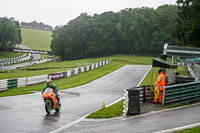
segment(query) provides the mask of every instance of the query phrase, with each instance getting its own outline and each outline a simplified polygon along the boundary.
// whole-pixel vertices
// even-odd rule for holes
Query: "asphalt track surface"
[[[198,105],[194,105],[186,107],[182,107],[180,108],[161,111],[156,112],[152,112],[148,114],[144,114],[142,115],[129,118],[119,118],[104,120],[91,120],[87,119],[62,131],[61,133],[67,132],[68,133],[90,133],[88,132],[95,133],[112,133],[110,132],[119,133],[160,133],[176,131],[182,129],[179,127],[182,127],[193,124],[198,123],[199,126],[200,124],[200,104],[196,104]]]
[[[103,99],[107,105],[118,99],[122,97],[124,93],[124,89],[130,88],[138,85],[151,66],[139,65],[127,65],[101,78],[87,84],[77,87],[62,91],[61,92],[61,97],[62,107],[61,112],[56,114],[53,110],[50,115],[46,115],[44,104],[43,100],[41,96],[41,92],[26,95],[6,97],[0,98],[0,132],[3,133],[45,133],[53,131],[57,129],[73,122],[81,118],[87,114],[102,107]]]

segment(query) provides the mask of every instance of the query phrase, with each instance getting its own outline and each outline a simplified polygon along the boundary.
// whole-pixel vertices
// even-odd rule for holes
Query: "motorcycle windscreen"
[[[45,91],[46,95],[47,94],[51,92],[51,88],[47,88]]]

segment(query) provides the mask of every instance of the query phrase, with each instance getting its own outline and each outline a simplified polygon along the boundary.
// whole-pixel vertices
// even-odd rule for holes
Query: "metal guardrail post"
[[[162,106],[164,106],[165,102],[165,88],[167,87],[164,86],[163,96],[162,101]]]

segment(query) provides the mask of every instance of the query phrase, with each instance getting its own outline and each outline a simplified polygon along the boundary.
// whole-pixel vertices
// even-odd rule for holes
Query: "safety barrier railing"
[[[0,80],[0,91],[3,91],[9,89],[23,87],[30,85],[36,84],[44,82],[48,79],[57,80],[62,78],[66,78],[69,77],[89,71],[102,66],[106,65],[110,63],[110,60],[106,60],[97,63],[85,66],[76,68],[72,70],[60,72],[49,74],[42,75],[30,77],[19,78],[13,79],[8,79]]]
[[[0,67],[3,66],[11,65],[25,62],[30,60],[30,56],[29,58],[27,57],[28,58],[23,58],[27,55],[25,53],[24,55],[16,57],[11,58],[3,59],[0,60]],[[15,60],[15,59],[19,59],[20,60]]]
[[[20,56],[13,57],[0,59],[0,62],[5,61],[16,59],[18,59],[22,58],[26,56],[26,53]]]
[[[191,67],[189,63],[187,63],[187,69],[190,75],[195,78],[195,81],[199,80],[198,79],[198,77],[194,72]]]
[[[163,94],[163,101],[162,105],[164,106],[170,104],[181,104],[185,103],[194,102],[200,100],[200,83],[199,81],[197,82],[192,82],[183,84],[168,86],[165,87]]]

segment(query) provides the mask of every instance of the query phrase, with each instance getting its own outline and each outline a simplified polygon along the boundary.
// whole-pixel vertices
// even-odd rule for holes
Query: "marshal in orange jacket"
[[[164,89],[166,76],[164,76],[166,75],[162,72],[159,73],[156,83],[154,84],[158,87],[159,91],[163,91]]]

